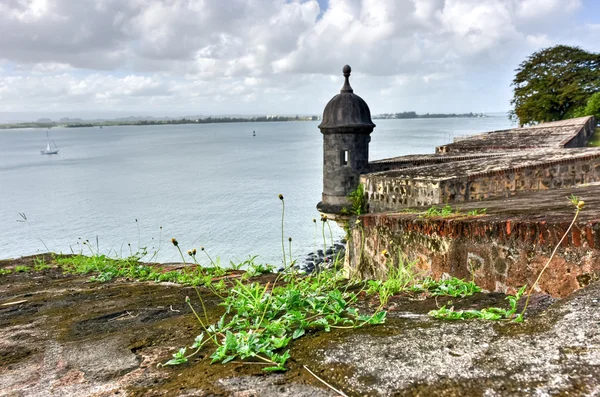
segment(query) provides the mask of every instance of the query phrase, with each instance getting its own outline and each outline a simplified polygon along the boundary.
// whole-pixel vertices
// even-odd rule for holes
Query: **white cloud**
[[[532,19],[544,18],[557,12],[568,13],[573,11],[581,7],[581,0],[523,0],[518,3],[518,9],[517,14],[519,18]]]
[[[317,112],[341,85],[340,67],[348,62],[353,68],[352,84],[377,112],[406,110],[413,105],[410,98],[432,95],[429,111],[441,111],[458,103],[466,110],[481,111],[480,106],[508,108],[510,76],[516,65],[534,50],[563,41],[569,44],[590,43],[585,37],[598,37],[597,23],[582,27],[572,22],[584,5],[577,0],[329,0],[327,10],[321,10],[315,0],[89,0],[1,0],[0,10],[0,111],[50,107],[67,109],[88,107],[123,109],[179,109],[221,112],[234,105],[249,112],[264,111],[281,113]],[[461,91],[469,82],[489,79],[492,74],[500,75],[488,84],[489,90],[473,98],[473,91]],[[285,98],[294,98],[294,110],[283,104]],[[597,39],[588,49],[597,50]]]
[[[531,47],[536,48],[540,48],[550,46],[552,45],[552,40],[545,34],[540,34],[538,35],[527,35],[526,38],[527,42]]]

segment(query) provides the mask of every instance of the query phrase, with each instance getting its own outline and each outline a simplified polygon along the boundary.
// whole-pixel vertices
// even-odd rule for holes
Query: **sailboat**
[[[58,154],[58,148],[54,141],[51,141],[49,137],[48,131],[46,131],[47,137],[47,145],[45,150],[42,150],[40,151],[42,155],[47,155]],[[51,142],[54,147],[53,149],[51,145],[51,144]]]

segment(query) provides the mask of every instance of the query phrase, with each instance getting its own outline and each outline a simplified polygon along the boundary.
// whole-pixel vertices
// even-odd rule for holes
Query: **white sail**
[[[41,154],[45,154],[49,155],[54,154],[58,154],[58,148],[54,142],[52,140],[52,144],[54,144],[54,149],[52,149],[51,142],[50,138],[49,137],[48,131],[46,131],[47,135],[47,144],[46,149],[41,151]]]

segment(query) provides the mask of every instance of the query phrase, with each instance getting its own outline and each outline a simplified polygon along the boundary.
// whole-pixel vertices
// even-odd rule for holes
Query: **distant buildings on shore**
[[[393,113],[386,113],[373,116],[373,119],[405,119],[428,118],[474,118],[489,117],[482,113],[458,113],[460,114],[452,113],[428,113],[420,115],[413,111],[407,111],[409,112]]]

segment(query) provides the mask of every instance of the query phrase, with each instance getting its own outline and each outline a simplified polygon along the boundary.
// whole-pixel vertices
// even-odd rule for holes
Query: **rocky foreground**
[[[157,368],[157,364],[168,360],[177,348],[190,344],[200,329],[183,299],[195,295],[193,289],[168,283],[161,284],[120,280],[102,284],[88,282],[89,277],[63,275],[56,268],[41,272],[14,273],[0,277],[0,396],[333,396],[337,394],[308,373],[306,367],[348,396],[500,396],[549,395],[589,396],[600,395],[600,283],[596,282],[569,297],[552,303],[549,298],[538,298],[530,316],[522,324],[475,321],[447,322],[428,318],[427,311],[448,302],[449,297],[416,301],[405,297],[393,297],[389,303],[387,324],[363,328],[311,333],[293,342],[288,372],[280,374],[263,374],[260,366],[237,362],[210,365],[207,356],[181,366]],[[479,294],[465,299],[453,299],[456,307],[471,308],[502,304],[502,294]],[[0,269],[34,265],[32,257],[0,262]],[[216,317],[222,309],[206,291],[207,315]],[[260,282],[268,282],[270,276],[262,276]],[[365,308],[377,303],[363,302]]]

